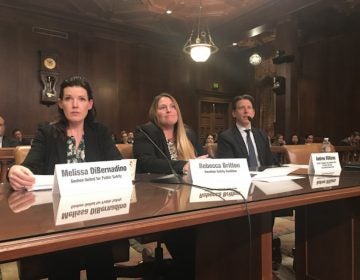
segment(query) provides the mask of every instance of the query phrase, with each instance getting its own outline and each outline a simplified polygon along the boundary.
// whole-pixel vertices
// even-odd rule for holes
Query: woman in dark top
[[[149,122],[139,127],[147,134],[146,136],[142,131],[137,130],[133,147],[134,151],[134,155],[137,160],[137,172],[142,173],[146,172],[155,173],[172,173],[169,164],[162,154],[147,137],[148,135],[165,154],[170,161],[173,168],[176,172],[182,174],[188,172],[189,166],[188,160],[193,159],[199,156],[205,158],[204,151],[195,134],[190,128],[184,125],[178,104],[174,97],[167,93],[163,93],[155,97],[149,111]]]
[[[163,93],[156,96],[153,101],[149,111],[150,122],[143,125],[136,131],[134,143],[134,155],[137,160],[137,172],[164,173],[172,173],[169,162],[174,170],[180,174],[186,174],[189,170],[189,165],[188,160],[198,157],[205,158],[204,151],[195,134],[190,128],[184,125],[178,104],[174,97],[167,93]],[[169,279],[195,279],[195,242],[196,238],[194,229],[192,227],[169,232],[164,235],[164,241],[173,259],[175,266],[173,273]],[[162,152],[160,152],[148,138],[154,142]],[[169,158],[165,160],[164,155]]]
[[[59,120],[53,123],[40,127],[34,138],[30,152],[24,162],[20,165],[14,165],[9,172],[9,181],[14,190],[31,189],[35,181],[33,174],[54,174],[55,163],[75,163],[111,160],[119,160],[123,158],[112,140],[110,134],[105,126],[95,122],[95,109],[92,91],[88,82],[83,77],[75,76],[64,81],[60,87],[60,94],[58,102]],[[110,243],[101,244],[77,248],[45,255],[45,264],[48,268],[49,279],[79,279],[80,262],[84,262],[87,270],[87,279],[116,279],[113,265],[112,252]]]

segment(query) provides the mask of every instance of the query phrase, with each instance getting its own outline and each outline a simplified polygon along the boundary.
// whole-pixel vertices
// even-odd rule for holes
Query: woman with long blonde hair
[[[177,102],[173,96],[167,93],[161,93],[154,98],[149,111],[149,116],[150,122],[140,126],[141,130],[136,132],[134,144],[134,154],[137,159],[137,171],[141,173],[147,172],[154,173],[171,173],[172,171],[169,166],[168,160],[165,159],[163,155],[148,138],[149,136],[169,159],[174,170],[180,174],[187,173],[189,168],[188,160],[198,157],[204,157],[204,151],[195,134],[189,127],[184,124],[179,106]]]
[[[178,103],[173,96],[167,93],[161,93],[155,97],[149,111],[149,116],[150,122],[142,125],[136,131],[133,147],[134,155],[137,160],[137,172],[144,173],[172,173],[174,169],[178,174],[183,174],[187,173],[189,169],[189,165],[188,161],[197,157],[207,157],[195,134],[189,127],[184,124]],[[164,234],[163,239],[174,261],[174,267],[170,279],[185,279],[190,280],[195,279],[195,243],[196,238],[194,229],[190,227],[183,229],[176,230]],[[170,162],[172,169],[170,168],[169,163]]]

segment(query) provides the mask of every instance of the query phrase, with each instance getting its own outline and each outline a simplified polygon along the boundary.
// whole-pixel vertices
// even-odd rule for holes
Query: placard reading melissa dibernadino
[[[129,213],[130,200],[131,196],[131,192],[126,188],[122,188],[114,192],[107,191],[107,192],[94,193],[62,197],[58,195],[54,195],[54,203],[53,210],[54,208],[55,225],[61,225],[71,223],[103,218],[126,214]]]
[[[226,188],[233,189],[242,194],[246,199],[251,183],[251,178],[246,159],[240,158],[234,159],[194,159],[190,160],[190,170],[193,184],[205,187],[222,189]],[[210,193],[203,190],[197,191],[195,189],[191,193],[190,201],[192,202],[212,199],[216,200],[219,196],[230,200],[243,199],[240,195],[233,191],[227,192],[222,192],[222,191],[215,196],[208,196],[204,193]]]
[[[60,193],[60,196],[109,191],[115,191],[121,188],[132,188],[131,172],[130,169],[129,160],[118,160],[114,161],[104,161],[68,164],[55,164],[54,186],[53,191],[55,193]]]

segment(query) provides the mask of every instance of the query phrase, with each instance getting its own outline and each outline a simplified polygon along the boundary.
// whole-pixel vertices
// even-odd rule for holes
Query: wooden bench
[[[0,161],[1,165],[0,178],[1,182],[0,183],[2,183],[6,181],[7,172],[10,164],[14,161],[14,155],[15,147],[10,147],[6,148],[0,148]]]

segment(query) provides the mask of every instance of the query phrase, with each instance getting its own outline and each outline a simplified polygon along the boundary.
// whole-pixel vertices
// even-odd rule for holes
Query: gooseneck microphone
[[[247,116],[248,119],[251,123],[253,120],[253,118],[249,116]]]
[[[144,131],[141,127],[136,127],[136,129],[142,133],[152,144],[161,154],[163,157],[167,162],[171,171],[171,174],[158,177],[151,180],[151,182],[169,184],[180,184],[184,183],[183,179],[182,179],[181,175],[177,174],[172,165],[170,160],[167,156],[155,142],[149,135],[149,134]]]

